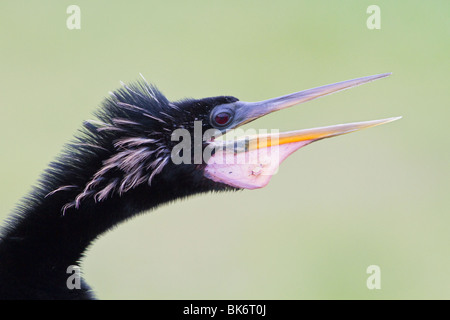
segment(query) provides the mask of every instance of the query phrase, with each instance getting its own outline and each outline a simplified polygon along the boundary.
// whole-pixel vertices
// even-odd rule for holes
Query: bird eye
[[[219,126],[224,126],[228,124],[230,122],[231,116],[228,112],[220,112],[214,116],[214,122]]]

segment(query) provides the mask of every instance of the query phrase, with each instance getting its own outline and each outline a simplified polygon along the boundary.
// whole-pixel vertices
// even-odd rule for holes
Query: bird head
[[[194,184],[206,190],[227,188],[236,189],[252,189],[264,187],[277,170],[282,161],[295,151],[315,141],[348,133],[389,122],[399,118],[392,118],[280,133],[244,136],[230,141],[218,139],[221,135],[268,114],[339,91],[385,77],[390,74],[381,74],[346,81],[298,92],[258,102],[245,102],[231,96],[223,96],[199,99],[187,99],[171,102],[155,87],[143,81],[128,85],[124,84],[121,89],[110,93],[111,97],[107,99],[97,115],[100,121],[89,121],[85,123],[86,134],[77,140],[79,147],[88,149],[89,153],[94,153],[97,164],[85,184],[74,186],[81,191],[64,209],[71,207],[78,208],[84,199],[91,197],[96,203],[117,195],[121,196],[134,189],[160,183],[172,185],[175,191],[178,184]],[[51,193],[72,187],[62,186]]]

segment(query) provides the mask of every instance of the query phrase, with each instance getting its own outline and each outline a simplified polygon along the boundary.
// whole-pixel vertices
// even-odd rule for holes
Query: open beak
[[[385,119],[345,124],[280,133],[248,136],[232,141],[215,141],[211,143],[215,151],[208,161],[205,170],[205,176],[214,181],[224,183],[234,187],[252,189],[264,187],[269,182],[271,177],[276,173],[280,164],[291,154],[298,149],[311,143],[326,138],[333,137],[357,131],[363,129],[391,122],[399,119],[402,117],[395,117]],[[239,101],[235,103],[235,116],[233,120],[233,128],[237,127],[272,112],[280,110],[339,91],[385,77],[391,74],[387,73],[340,82],[259,102],[245,102]]]

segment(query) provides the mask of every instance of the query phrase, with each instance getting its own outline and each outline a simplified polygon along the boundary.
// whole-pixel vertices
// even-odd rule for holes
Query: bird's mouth
[[[280,164],[291,154],[302,147],[319,140],[358,131],[367,128],[391,122],[399,119],[402,117],[394,117],[385,119],[344,124],[288,132],[246,136],[233,141],[223,141],[215,140],[209,144],[215,151],[208,160],[205,170],[205,176],[211,180],[229,185],[237,188],[254,189],[266,186],[272,177],[277,171]],[[323,96],[388,76],[389,73],[355,79],[315,88],[260,102],[243,102],[239,101],[233,105],[234,112],[232,129],[270,113],[283,109]]]

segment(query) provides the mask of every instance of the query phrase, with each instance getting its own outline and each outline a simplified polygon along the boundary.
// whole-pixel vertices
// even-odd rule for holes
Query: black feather
[[[208,115],[215,105],[237,101],[235,97],[219,97],[196,100],[188,99],[171,103],[158,89],[144,82],[137,82],[112,93],[96,114],[100,122],[86,121],[80,133],[64,149],[61,155],[51,163],[29,195],[23,199],[8,219],[0,234],[0,299],[90,299],[94,297],[88,285],[83,282],[80,290],[68,290],[66,283],[68,277],[67,268],[72,265],[78,265],[87,247],[101,234],[120,222],[163,203],[194,194],[210,191],[229,190],[234,189],[204,178],[202,165],[185,164],[175,165],[168,159],[173,144],[169,135],[174,129],[182,127],[191,130],[194,119],[203,120],[204,129],[211,128]],[[160,172],[154,174],[158,164]]]

